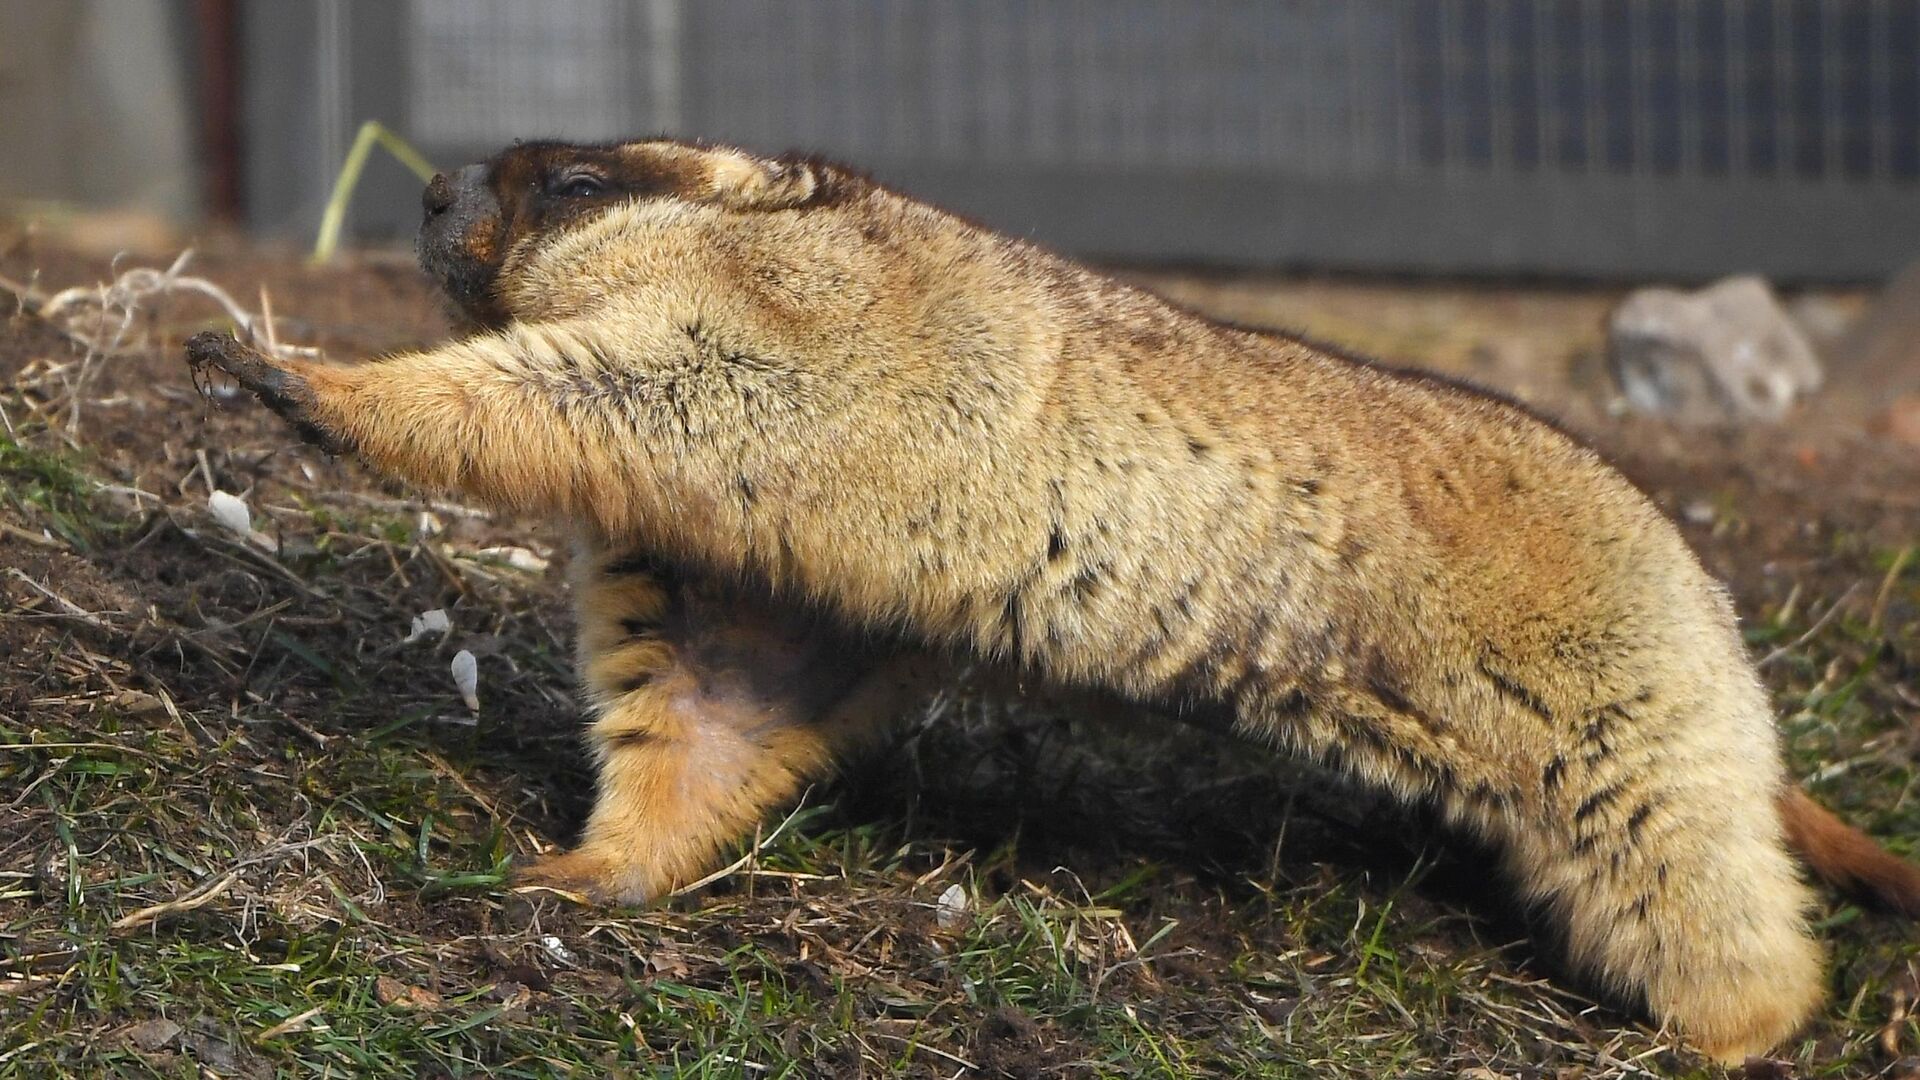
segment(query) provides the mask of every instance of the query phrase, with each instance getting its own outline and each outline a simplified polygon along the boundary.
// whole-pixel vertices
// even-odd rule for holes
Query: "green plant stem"
[[[368,120],[361,126],[337,176],[325,208],[311,259],[316,265],[330,262],[337,248],[347,209],[373,147],[379,145],[424,182],[430,181],[436,170],[418,150],[377,121]]]

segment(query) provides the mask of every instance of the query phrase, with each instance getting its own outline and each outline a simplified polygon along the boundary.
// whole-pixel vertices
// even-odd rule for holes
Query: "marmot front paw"
[[[230,334],[208,331],[193,335],[185,343],[186,358],[197,380],[204,378],[208,369],[216,369],[230,376],[293,426],[304,439],[331,454],[342,455],[352,453],[353,447],[350,440],[320,423],[313,412],[314,396],[304,376],[287,368],[240,342]]]

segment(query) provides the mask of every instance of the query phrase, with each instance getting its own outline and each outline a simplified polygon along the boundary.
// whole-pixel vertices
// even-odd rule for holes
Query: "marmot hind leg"
[[[1332,750],[1355,771],[1405,795],[1435,796],[1449,821],[1488,840],[1500,851],[1509,883],[1532,912],[1546,952],[1617,1004],[1638,1009],[1716,1059],[1735,1062],[1776,1048],[1813,1016],[1826,994],[1821,952],[1807,921],[1815,899],[1790,852],[1775,796],[1786,782],[1758,684],[1710,685],[1681,671],[1628,703],[1592,708],[1564,690],[1551,700],[1511,677],[1506,692],[1483,698],[1485,723],[1439,721],[1449,710],[1392,695],[1401,708],[1384,708],[1358,695],[1337,698],[1282,730],[1309,751]]]
[[[1570,812],[1531,823],[1512,822],[1506,840],[1508,866],[1524,894],[1541,907],[1572,966],[1621,999],[1643,1005],[1657,1023],[1675,1027],[1691,1045],[1721,1061],[1735,1062],[1777,1047],[1808,1021],[1826,996],[1821,952],[1806,919],[1815,900],[1786,849],[1772,791],[1781,778],[1758,775],[1742,783],[1724,758],[1714,761],[1667,761],[1653,778],[1598,778],[1568,785]]]
[[[886,726],[925,686],[920,658],[877,656],[801,617],[735,596],[711,595],[630,556],[591,550],[582,555],[576,579],[581,675],[596,715],[587,732],[599,772],[596,800],[577,849],[540,860],[519,876],[520,882],[568,888],[601,900],[644,904],[710,871],[719,853],[830,768],[836,758]]]

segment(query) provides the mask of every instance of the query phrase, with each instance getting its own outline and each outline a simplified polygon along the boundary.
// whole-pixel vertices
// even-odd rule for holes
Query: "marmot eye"
[[[558,178],[555,189],[555,194],[563,198],[585,198],[595,196],[605,191],[605,185],[598,177],[588,174],[574,174]]]

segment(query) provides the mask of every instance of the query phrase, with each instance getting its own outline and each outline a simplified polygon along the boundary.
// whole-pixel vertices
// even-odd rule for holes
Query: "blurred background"
[[[753,0],[70,0],[0,3],[0,195],[52,203],[142,208],[177,220],[230,219],[263,236],[309,237],[357,125],[376,118],[444,167],[477,158],[516,137],[613,138],[666,131],[774,150],[802,147],[859,163],[883,179],[1011,231],[1092,256],[1139,261],[1417,273],[1700,279],[1742,270],[1798,282],[1878,281],[1920,251],[1920,2],[1900,0],[985,0],[962,4],[845,0],[776,3]],[[362,240],[400,239],[415,224],[417,179],[378,154],[354,200],[349,229]]]

